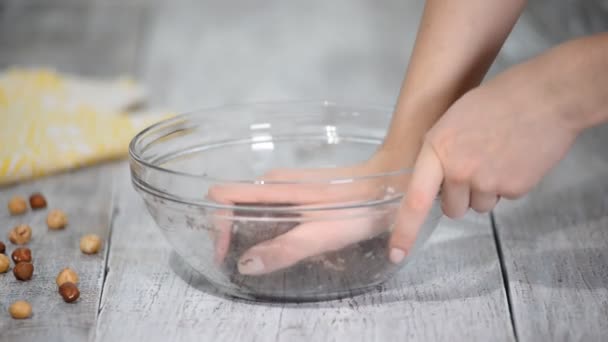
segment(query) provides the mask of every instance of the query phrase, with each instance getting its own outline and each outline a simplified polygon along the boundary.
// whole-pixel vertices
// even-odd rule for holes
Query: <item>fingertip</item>
[[[453,208],[447,205],[442,204],[442,211],[445,216],[451,219],[460,219],[464,217],[468,211],[468,207],[460,208]]]
[[[413,228],[403,227],[394,231],[389,242],[389,251],[388,256],[390,261],[395,264],[398,264],[402,262],[408,254],[411,247],[414,243],[416,237],[416,233]]]
[[[225,258],[228,253],[230,247],[232,236],[232,226],[234,222],[233,211],[225,209],[216,209],[211,213],[209,218],[211,226],[210,229],[212,237],[214,241],[214,246],[215,254],[214,258],[217,265],[223,263]]]
[[[222,197],[222,189],[220,185],[213,185],[208,189],[207,194],[207,198],[219,203],[223,203],[227,201]]]
[[[238,261],[237,265],[239,273],[246,275],[260,275],[265,273],[266,267],[261,257],[257,255],[243,255]]]
[[[389,246],[389,259],[395,264],[401,263],[415,242],[419,229],[424,223],[428,214],[432,207],[440,189],[443,178],[443,170],[440,162],[431,147],[425,144],[422,149],[415,166],[413,175],[396,220],[396,227],[392,234]]]
[[[406,255],[405,251],[399,248],[394,247],[390,249],[389,257],[390,261],[395,264],[398,264],[402,262]]]

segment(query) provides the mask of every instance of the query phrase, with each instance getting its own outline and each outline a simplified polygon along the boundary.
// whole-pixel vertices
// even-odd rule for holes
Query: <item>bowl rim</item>
[[[142,140],[145,135],[154,130],[178,121],[189,120],[193,118],[215,110],[235,108],[244,108],[256,106],[302,105],[317,105],[323,107],[338,106],[366,109],[385,110],[392,113],[392,108],[388,106],[363,104],[357,103],[341,103],[325,100],[309,101],[276,101],[254,102],[242,102],[205,107],[181,113],[155,123],[145,128],[135,135],[131,140],[128,147],[129,157],[134,161],[144,167],[153,169],[157,171],[185,178],[189,178],[195,180],[204,180],[218,184],[249,185],[327,185],[331,185],[353,183],[375,179],[398,176],[406,174],[412,174],[413,168],[409,167],[357,176],[343,177],[316,178],[292,180],[272,180],[250,179],[226,179],[214,176],[195,174],[170,169],[160,166],[148,161],[138,153],[136,145]]]

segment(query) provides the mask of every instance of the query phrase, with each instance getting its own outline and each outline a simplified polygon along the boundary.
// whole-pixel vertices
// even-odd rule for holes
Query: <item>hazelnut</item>
[[[79,297],[80,293],[78,288],[74,283],[70,282],[64,282],[59,288],[59,292],[60,294],[63,298],[65,302],[70,303],[76,301]]]
[[[68,222],[66,214],[63,211],[59,210],[53,210],[48,213],[46,222],[48,226],[49,229],[51,229],[55,230],[64,228],[67,224]]]
[[[84,236],[83,236],[80,241],[80,248],[83,253],[88,254],[93,254],[97,253],[100,249],[101,245],[101,238],[98,236],[94,234],[89,234]]]
[[[77,274],[73,269],[69,268],[65,268],[60,271],[56,278],[56,282],[58,286],[62,286],[65,283],[70,282],[68,283],[78,284],[79,280],[79,278]]]
[[[23,281],[27,281],[31,279],[33,274],[34,268],[33,264],[29,262],[23,262],[16,264],[14,268],[13,269],[13,273],[16,279],[19,280]]]
[[[42,194],[38,193],[33,193],[29,198],[30,205],[32,209],[41,209],[46,208],[47,204],[45,197]]]
[[[0,254],[5,254],[6,248],[5,244],[1,241],[0,242]]]
[[[20,248],[15,249],[11,255],[11,257],[15,265],[22,262],[31,262],[32,260],[31,249],[27,248],[20,247]]]
[[[8,257],[6,255],[2,254],[0,254],[0,273],[6,273],[9,269],[10,265],[10,261]]]
[[[15,301],[9,308],[9,312],[12,317],[16,319],[24,319],[30,317],[32,313],[32,308],[31,306],[28,302],[24,301]]]
[[[27,210],[27,204],[26,200],[22,197],[18,196],[13,196],[9,201],[8,205],[9,213],[12,215],[20,215],[26,212]]]
[[[31,238],[32,232],[31,228],[27,225],[26,224],[22,224],[13,228],[9,233],[9,240],[14,244],[22,245],[27,243],[29,242]]]

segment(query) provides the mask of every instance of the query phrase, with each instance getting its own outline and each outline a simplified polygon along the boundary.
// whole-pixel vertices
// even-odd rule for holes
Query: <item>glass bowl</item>
[[[406,263],[392,264],[388,257],[388,242],[410,173],[410,169],[398,169],[366,174],[356,165],[364,165],[380,147],[391,118],[392,108],[340,105],[327,102],[248,104],[213,108],[174,117],[147,128],[136,136],[130,144],[130,163],[133,185],[143,198],[149,212],[176,253],[224,294],[253,300],[304,301],[334,299],[367,291],[386,281]],[[437,199],[418,236],[413,251],[426,241],[441,217],[440,205]],[[245,252],[262,243],[266,249],[265,260],[244,258]],[[243,270],[252,259],[256,270],[269,263],[283,265],[269,272],[251,273]],[[260,194],[272,192],[274,197]],[[222,191],[232,194],[222,197]]]

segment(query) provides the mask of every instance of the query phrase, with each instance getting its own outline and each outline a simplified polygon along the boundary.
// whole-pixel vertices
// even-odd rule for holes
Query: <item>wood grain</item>
[[[518,201],[501,203],[495,213],[498,235],[504,257],[505,270],[508,281],[515,327],[520,341],[603,341],[608,335],[608,233],[606,229],[608,222],[607,200],[608,158],[604,148],[608,142],[608,127],[604,126],[585,132],[567,156],[530,195]],[[506,66],[522,61],[566,40],[608,29],[606,1],[587,0],[577,1],[562,1],[541,0],[528,2],[528,9],[504,47],[500,58]]]
[[[46,232],[42,211],[19,219],[0,215],[0,240],[18,220],[32,223],[36,276],[29,283],[16,283],[11,274],[0,275],[0,340],[72,341],[89,338],[93,325],[97,341],[148,340],[285,340],[370,341],[379,340],[514,340],[493,237],[487,217],[472,215],[461,221],[445,220],[414,263],[381,290],[345,300],[305,304],[262,304],[224,298],[170,250],[130,186],[124,164],[118,172],[119,191],[114,203],[111,199],[113,166],[93,168],[1,190],[0,199],[4,204],[13,193],[41,190],[49,195],[50,203],[62,202],[72,222],[64,232]],[[389,1],[380,6],[371,1],[310,2],[299,4],[274,1],[261,6],[244,1],[233,2],[114,0],[8,0],[0,2],[0,67],[47,65],[84,75],[112,75],[136,72],[151,88],[152,103],[182,110],[228,102],[328,98],[343,101],[393,104],[407,62],[423,1]],[[537,191],[521,201],[501,204],[496,217],[518,336],[523,341],[550,340],[602,340],[607,334],[607,293],[606,178],[605,130],[597,130],[582,139],[565,161],[544,181]],[[575,1],[537,1],[532,4],[503,49],[494,70],[505,68],[565,39],[604,27],[606,8],[598,1],[584,0],[584,6],[575,8]],[[117,210],[109,256],[109,275],[99,307],[104,265],[103,254],[84,258],[77,250],[77,237],[86,230],[108,236],[111,210]],[[72,261],[80,271],[83,297],[78,304],[64,304],[55,291],[54,278],[59,268]],[[26,321],[6,320],[9,301],[26,296],[34,305],[34,318]],[[549,19],[546,9],[558,14]]]
[[[7,234],[15,225],[23,223],[29,224],[33,231],[31,242],[26,246],[33,251],[34,277],[28,282],[17,281],[11,272],[0,274],[0,340],[5,341],[73,341],[86,339],[95,323],[104,274],[106,243],[97,255],[83,255],[79,249],[79,241],[81,236],[88,233],[98,234],[106,242],[109,235],[112,201],[112,165],[78,171],[3,189],[0,193],[0,238],[7,246],[7,256],[17,247],[8,241]],[[76,270],[80,278],[80,300],[71,304],[64,303],[57,291],[55,277],[63,267],[70,267]],[[10,216],[5,206],[13,195],[27,196],[36,190],[47,196],[48,208],[44,210],[29,211],[24,216]],[[33,317],[27,320],[12,320],[8,314],[8,307],[14,300],[26,300],[33,305]],[[64,230],[52,231],[46,227],[46,215],[53,207],[63,210],[68,216],[69,224]]]
[[[118,212],[113,224],[112,245],[108,263],[109,271],[104,289],[96,337],[97,341],[144,340],[151,341],[179,340],[256,341],[366,341],[407,340],[433,341],[478,340],[511,341],[513,337],[499,265],[488,217],[473,215],[462,221],[444,221],[415,260],[393,280],[386,284],[383,289],[348,299],[302,304],[261,303],[225,298],[208,284],[201,275],[187,266],[172,251],[144,207],[143,202],[129,184],[127,167],[118,178],[120,193],[117,202]]]
[[[88,339],[96,320],[104,275],[107,243],[97,255],[83,255],[79,249],[79,238],[86,233],[96,233],[106,241],[109,236],[112,206],[113,181],[112,176],[114,165],[107,164],[50,177],[16,186],[0,189],[0,240],[7,242],[9,254],[15,248],[6,239],[8,231],[17,223],[29,223],[33,230],[33,239],[29,246],[33,253],[35,270],[33,279],[27,282],[19,282],[9,273],[0,275],[0,341],[79,341]],[[140,12],[138,8],[100,5],[89,3],[66,6],[59,3],[7,0],[0,3],[0,68],[16,66],[42,66],[79,74],[115,77],[121,73],[133,70],[137,46]],[[47,196],[50,208],[64,209],[70,222],[64,231],[48,231],[45,222],[48,210],[31,212],[22,217],[9,217],[6,204],[12,195],[28,196],[32,191],[39,191]],[[81,297],[76,303],[66,304],[57,292],[55,277],[62,268],[69,266],[79,272]],[[9,304],[18,299],[24,299],[33,304],[33,315],[31,319],[20,321],[11,319],[8,314]]]
[[[501,203],[495,214],[508,279],[515,324],[520,341],[604,341],[608,333],[608,212],[608,156],[597,147],[608,144],[608,127],[599,127],[582,137],[569,154],[531,194],[518,201]]]

